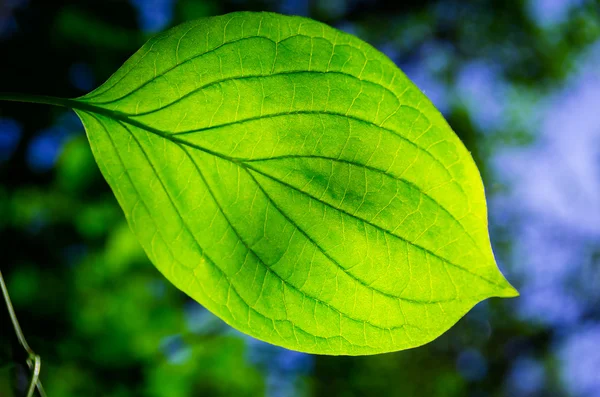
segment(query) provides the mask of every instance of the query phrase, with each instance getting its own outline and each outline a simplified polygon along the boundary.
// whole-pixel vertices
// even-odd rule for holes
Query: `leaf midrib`
[[[411,109],[419,113],[419,117],[423,116],[422,111],[412,106],[400,103],[400,97],[389,88],[377,83],[340,71],[292,70],[288,71],[267,74],[245,75],[233,76],[216,80],[195,88],[177,99],[158,108],[140,113],[131,114],[114,110],[110,110],[119,113],[132,120],[131,117],[141,117],[161,111],[209,87],[221,84],[230,81],[235,81],[249,79],[259,79],[285,75],[311,74],[330,75],[340,75],[357,80],[362,83],[371,84],[384,90],[392,96],[397,102],[397,107],[394,113],[403,107]],[[431,153],[428,149],[439,141],[426,148],[420,146],[393,129],[384,126],[389,116],[380,124],[352,115],[329,111],[325,110],[321,111],[307,110],[300,110],[292,112],[283,112],[257,116],[222,124],[185,131],[177,132],[171,132],[170,136],[190,134],[258,120],[265,118],[271,118],[296,114],[320,114],[347,118],[385,131],[399,138],[419,151],[423,152],[435,162],[440,165],[442,170],[454,181],[454,177],[450,172],[447,166]],[[104,105],[117,102],[149,84],[157,78],[147,81],[126,95],[111,101],[97,102],[91,102],[85,97],[80,99],[93,106]],[[450,214],[453,219],[458,222],[480,252],[482,250],[459,220],[438,202],[434,200],[437,205]],[[157,76],[166,78],[165,74],[181,65],[181,62]],[[466,195],[463,189],[459,184],[455,183],[459,190]],[[187,58],[183,63],[205,54]],[[431,198],[423,191],[419,189],[422,193]]]
[[[285,183],[272,177],[271,175],[265,174],[258,169],[236,158],[228,156],[194,144],[171,135],[133,119],[124,113],[100,107],[84,102],[72,99],[62,99],[63,105],[76,109],[101,115],[117,120],[150,132],[177,144],[182,144],[231,162],[247,170],[249,169],[253,171],[264,175],[280,183]],[[408,240],[364,219],[348,213],[323,201],[320,202],[374,227],[381,231],[399,239],[428,254],[456,268],[464,271],[486,282],[491,285],[502,288],[500,284],[492,280],[480,275],[445,258],[426,248]],[[293,186],[289,185],[289,187],[313,199],[321,201],[311,195]]]

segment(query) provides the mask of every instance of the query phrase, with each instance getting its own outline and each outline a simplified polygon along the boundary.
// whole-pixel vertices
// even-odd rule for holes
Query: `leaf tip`
[[[503,284],[504,284],[504,288],[500,289],[495,296],[497,297],[504,298],[511,298],[518,297],[521,295],[520,294],[516,288],[512,286],[509,282],[505,280]]]

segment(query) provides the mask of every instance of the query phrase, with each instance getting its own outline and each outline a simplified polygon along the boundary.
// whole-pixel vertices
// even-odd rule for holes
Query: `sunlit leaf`
[[[234,327],[255,337],[287,348],[322,354],[370,354],[411,348],[431,341],[459,320],[474,304],[489,297],[511,297],[517,295],[496,267],[488,236],[486,206],[481,179],[472,158],[433,105],[388,58],[361,40],[309,19],[264,13],[237,13],[185,23],[150,40],[100,88],[71,103],[83,121],[97,162],[117,197],[132,228],[153,263],[171,282]]]

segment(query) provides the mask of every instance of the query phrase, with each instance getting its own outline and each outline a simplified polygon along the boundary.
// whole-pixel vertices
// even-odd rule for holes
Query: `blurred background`
[[[473,154],[482,173],[488,195],[491,238],[501,270],[521,292],[520,299],[483,301],[447,333],[428,345],[413,350],[367,357],[328,357],[303,354],[271,346],[238,333],[168,283],[148,261],[125,222],[122,212],[94,162],[82,126],[72,111],[34,104],[0,103],[0,265],[26,337],[42,361],[41,378],[49,396],[471,396],[555,396],[600,397],[600,3],[583,0],[481,0],[475,1],[275,0],[0,0],[0,90],[68,97],[83,95],[103,82],[154,33],[187,20],[239,10],[263,10],[309,16],[361,37],[388,55],[435,103]],[[9,381],[14,371],[13,331],[2,308],[0,327],[0,396],[11,396]]]

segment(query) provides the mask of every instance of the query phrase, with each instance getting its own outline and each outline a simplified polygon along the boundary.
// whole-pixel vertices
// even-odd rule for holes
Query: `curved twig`
[[[0,286],[5,303],[16,335],[19,342],[26,352],[28,356],[27,363],[28,367],[32,371],[30,383],[26,396],[28,397],[32,397],[37,387],[38,394],[42,397],[46,397],[46,395],[39,378],[41,367],[41,358],[29,346],[21,329],[9,296],[8,290],[4,281],[1,271],[0,272]]]

